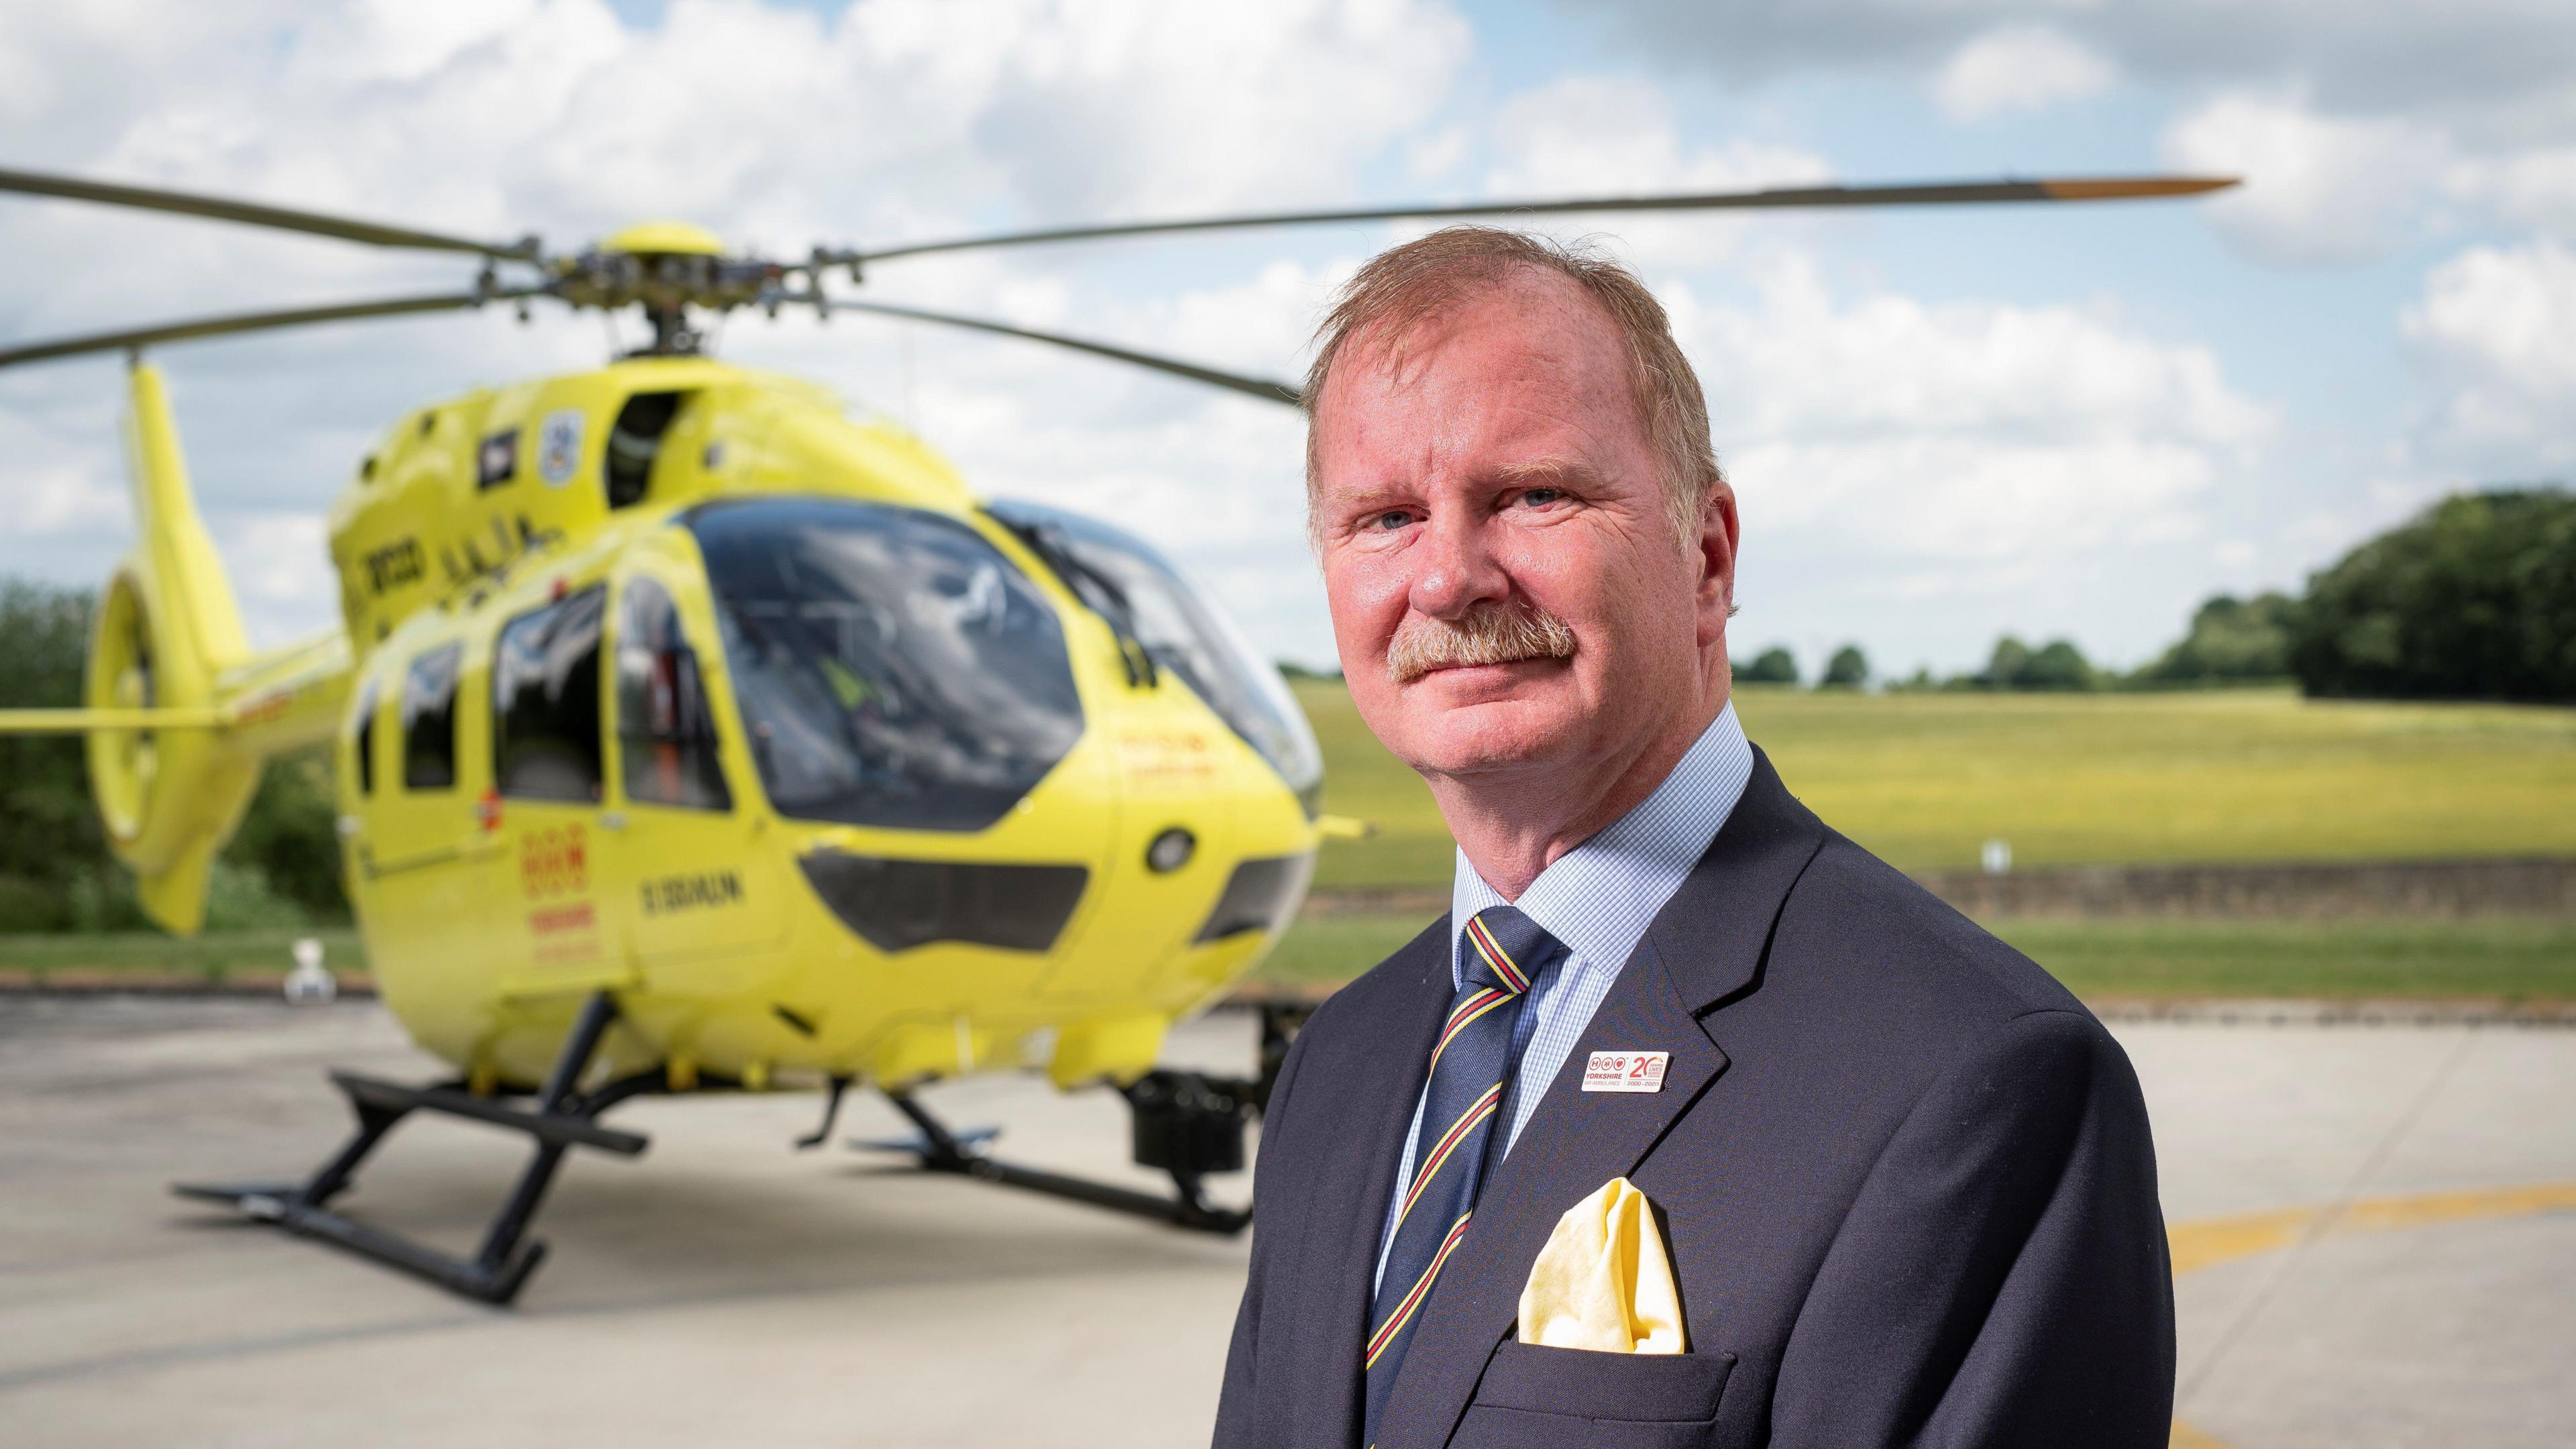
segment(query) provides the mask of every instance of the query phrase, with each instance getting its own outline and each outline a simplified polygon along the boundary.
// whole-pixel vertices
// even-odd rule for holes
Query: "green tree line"
[[[2040,691],[2183,688],[2294,681],[2311,697],[2576,702],[2576,493],[2544,487],[2485,490],[2450,496],[2311,576],[2303,595],[2215,596],[2196,609],[2182,638],[2144,667],[2124,674],[2096,666],[2067,638],[2032,645],[2008,635],[1998,640],[1983,669],[1942,679],[1923,669],[1891,688]],[[1800,672],[1791,651],[1775,645],[1736,672],[1747,683],[1798,683]],[[1819,681],[1826,686],[1864,683],[1869,671],[1856,646],[1845,646]]]
[[[84,745],[78,737],[0,735],[0,931],[137,930],[150,926],[136,903],[131,876],[113,860],[89,793]],[[207,925],[215,929],[345,923],[350,916],[341,881],[328,755],[318,749],[272,761],[235,837],[218,861],[210,887]],[[90,592],[0,581],[0,708],[78,706],[94,605]]]

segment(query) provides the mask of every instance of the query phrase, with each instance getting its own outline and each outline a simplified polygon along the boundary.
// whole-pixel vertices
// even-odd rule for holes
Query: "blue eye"
[[[1376,521],[1381,528],[1389,530],[1400,529],[1410,522],[1410,514],[1400,510],[1390,510],[1379,515]]]
[[[1544,506],[1560,499],[1563,495],[1561,490],[1550,488],[1534,488],[1525,491],[1521,496],[1521,502],[1531,506]]]

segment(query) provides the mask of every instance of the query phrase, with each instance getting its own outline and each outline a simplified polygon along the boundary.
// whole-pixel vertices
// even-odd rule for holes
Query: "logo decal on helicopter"
[[[541,423],[538,447],[538,469],[543,482],[550,488],[560,488],[570,480],[577,468],[581,454],[585,415],[580,409],[564,409],[548,414]]]
[[[362,560],[372,593],[381,594],[394,587],[419,582],[425,574],[424,552],[415,538],[405,537],[392,544],[368,551]]]
[[[743,903],[744,893],[738,874],[730,870],[667,876],[642,882],[639,888],[643,912],[648,916],[664,915],[692,909],[732,906]]]
[[[534,901],[588,893],[586,827],[576,823],[531,830],[522,837],[520,861],[522,894]]]
[[[477,473],[478,489],[488,489],[508,481],[516,473],[520,430],[514,427],[490,435],[481,440],[477,450]]]

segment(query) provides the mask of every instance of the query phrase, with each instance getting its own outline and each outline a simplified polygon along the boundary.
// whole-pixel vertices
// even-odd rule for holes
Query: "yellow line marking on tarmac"
[[[2343,1209],[2299,1208],[2270,1210],[2173,1225],[2168,1231],[2172,1272],[2176,1277],[2246,1257],[2290,1247],[2307,1236],[2397,1230],[2469,1221],[2500,1219],[2576,1209],[2576,1181],[2509,1188],[2460,1191],[2360,1200]],[[2229,1445],[2178,1419],[2173,1423],[2168,1449],[2229,1449]]]
[[[2529,1215],[2576,1208],[2576,1181],[2511,1188],[2463,1191],[2361,1200],[2328,1221],[2329,1209],[2302,1208],[2266,1211],[2175,1225],[2168,1230],[2173,1275],[2177,1276],[2289,1245],[2321,1225],[2323,1233],[2397,1230],[2445,1223]]]

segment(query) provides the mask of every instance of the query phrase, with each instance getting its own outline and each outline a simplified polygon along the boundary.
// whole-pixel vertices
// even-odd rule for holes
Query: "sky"
[[[2569,478],[2576,455],[2576,10],[2561,0],[1833,0],[1496,0],[1084,0],[445,0],[439,4],[92,0],[0,8],[0,165],[214,192],[570,249],[640,218],[678,217],[775,256],[1007,228],[1230,211],[1812,183],[2182,171],[2243,175],[2239,190],[2203,201],[1756,216],[1597,216],[1555,228],[1634,265],[1665,302],[1703,382],[1744,523],[1736,652],[1787,643],[1811,673],[1838,644],[1859,642],[1881,675],[1972,668],[2007,631],[2129,666],[2154,657],[2210,593],[2295,587],[2356,543],[2459,487]],[[846,316],[730,319],[720,356],[815,378],[923,435],[986,496],[1035,498],[1108,516],[1171,551],[1280,659],[1333,662],[1323,591],[1303,538],[1300,419],[1291,411],[1039,346]],[[322,517],[381,428],[406,409],[474,387],[594,366],[636,334],[591,314],[487,310],[160,349],[203,503],[257,640],[279,643],[334,622]],[[862,294],[1055,329],[1284,379],[1297,376],[1329,291],[1371,253],[1422,228],[1375,225],[1043,247],[881,264]],[[0,338],[12,342],[180,317],[467,285],[471,263],[63,202],[0,198]],[[129,544],[118,361],[103,357],[0,372],[0,574],[95,585]]]

